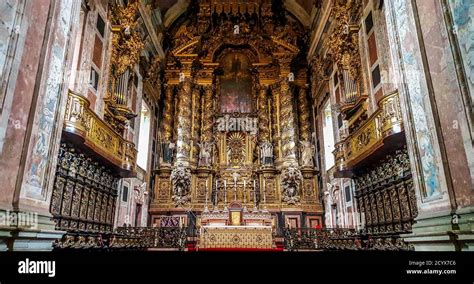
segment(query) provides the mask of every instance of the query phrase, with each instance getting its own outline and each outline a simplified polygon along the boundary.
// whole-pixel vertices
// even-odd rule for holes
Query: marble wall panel
[[[2,170],[2,175],[0,175],[0,206],[3,208],[12,208],[17,179],[21,170],[20,161],[25,141],[29,141],[25,137],[27,134],[27,127],[30,117],[30,113],[37,74],[40,62],[43,42],[46,30],[46,25],[51,1],[44,0],[28,2],[24,12],[24,18],[20,27],[23,44],[19,42],[14,64],[18,73],[16,77],[10,77],[7,84],[9,89],[5,99],[4,107],[2,110],[0,133],[0,167]]]
[[[474,102],[474,22],[473,18],[474,10],[474,2],[467,0],[449,0],[448,3],[455,27],[456,37],[459,45],[463,63],[465,75],[467,76],[467,79],[471,97],[471,103]]]
[[[420,51],[420,45],[416,32],[417,28],[411,2],[402,0],[387,1],[385,11],[389,36],[390,45],[393,50],[392,59],[399,71],[400,77],[397,81],[402,100],[401,101],[407,138],[413,173],[416,181],[415,185],[418,199],[418,207],[423,208],[420,212],[436,210],[448,210],[450,206],[439,140],[435,126],[435,117],[431,98],[425,74],[426,70],[423,64],[422,55]]]
[[[34,111],[31,115],[31,130],[25,155],[24,168],[20,193],[20,206],[48,207],[54,179],[54,172],[50,169],[55,169],[61,136],[64,116],[66,99],[68,90],[67,85],[74,44],[76,25],[78,21],[80,3],[72,0],[66,0],[54,4],[54,15],[50,29],[46,52],[41,72],[41,79],[36,79],[36,98]]]
[[[472,145],[465,145],[463,139],[463,131],[467,132],[466,114],[464,110],[464,107],[457,77],[452,75],[456,73],[453,55],[444,21],[444,17],[440,1],[432,0],[424,0],[420,1],[416,1],[426,56],[430,79],[433,89],[443,142],[445,148],[450,177],[455,194],[457,206],[461,207],[465,207],[473,203],[474,197],[472,193],[473,187],[471,175],[469,168],[468,156],[474,157]]]

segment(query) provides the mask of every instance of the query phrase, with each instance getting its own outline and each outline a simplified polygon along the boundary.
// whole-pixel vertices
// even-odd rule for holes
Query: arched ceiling
[[[169,27],[184,13],[191,2],[191,0],[157,0],[159,6],[162,12],[163,16],[163,21],[165,28]],[[304,27],[308,28],[311,23],[311,12],[316,0],[284,0],[284,4],[287,11],[291,13],[295,18],[299,20]]]
[[[165,75],[167,82],[176,83],[180,74],[186,74],[204,82],[211,82],[215,72],[219,72],[220,58],[228,52],[243,52],[251,57],[252,70],[257,73],[260,81],[269,84],[276,81],[290,73],[296,74],[298,84],[306,84],[307,74],[306,48],[309,37],[309,26],[305,27],[293,13],[287,12],[291,6],[298,13],[309,17],[304,9],[293,1],[291,5],[286,5],[283,0],[207,0],[197,3],[192,0],[179,0],[168,9],[164,21],[166,36],[163,46],[166,53],[165,68]]]

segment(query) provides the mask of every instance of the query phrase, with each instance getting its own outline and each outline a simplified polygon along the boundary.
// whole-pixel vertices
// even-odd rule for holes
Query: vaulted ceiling
[[[163,23],[166,28],[171,26],[175,20],[177,20],[186,10],[192,0],[155,0],[155,4],[160,8],[163,18]],[[314,7],[319,5],[320,0],[284,0],[284,3],[286,10],[295,16],[304,26],[308,28],[311,24],[311,15]]]

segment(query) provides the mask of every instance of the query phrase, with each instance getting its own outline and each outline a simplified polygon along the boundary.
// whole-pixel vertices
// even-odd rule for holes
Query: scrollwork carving
[[[113,67],[112,76],[115,78],[124,73],[126,69],[131,68],[138,62],[141,49],[143,49],[144,44],[140,34],[136,29],[138,22],[136,15],[138,12],[140,2],[136,0],[128,1],[127,7],[114,3],[109,4],[110,18],[113,24],[120,26],[120,32],[115,32],[112,36],[112,47],[111,64]]]
[[[358,81],[360,74],[360,66],[361,64],[359,52],[358,33],[358,28],[356,28],[360,18],[362,4],[360,0],[340,1],[336,1],[331,12],[334,19],[337,24],[333,32],[329,38],[329,45],[332,50],[333,61],[339,66],[341,70],[347,70],[351,78],[354,82]]]
[[[303,177],[300,170],[296,167],[291,166],[286,168],[282,172],[281,176],[282,192],[282,201],[290,205],[294,205],[300,202],[300,187],[303,181]]]
[[[181,206],[187,204],[191,199],[190,195],[191,187],[191,172],[189,168],[178,166],[173,170],[171,174],[171,178],[173,190],[173,194],[172,199],[176,206]]]

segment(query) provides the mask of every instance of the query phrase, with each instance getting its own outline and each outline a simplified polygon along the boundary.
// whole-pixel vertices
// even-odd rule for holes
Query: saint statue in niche
[[[313,158],[315,147],[308,141],[302,141],[300,142],[301,160],[301,165],[304,166],[313,166]]]
[[[213,143],[211,142],[203,142],[196,144],[200,147],[199,158],[199,166],[206,166],[204,167],[210,166],[211,162],[211,155]]]
[[[250,70],[250,63],[248,57],[242,53],[231,53],[224,56],[221,62],[224,71],[224,75],[221,78],[220,82],[221,108],[221,113],[249,113],[253,111],[252,104],[252,84]]]
[[[261,157],[261,164],[265,166],[274,164],[273,163],[273,145],[269,142],[264,142],[260,145]]]

